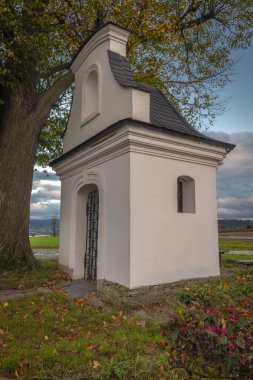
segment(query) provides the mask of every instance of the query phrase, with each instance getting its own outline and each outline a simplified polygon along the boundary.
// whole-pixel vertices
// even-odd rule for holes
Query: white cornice
[[[86,168],[90,168],[121,155],[131,152],[168,159],[194,163],[196,164],[215,167],[223,163],[223,158],[227,155],[224,148],[177,137],[159,132],[147,130],[126,125],[118,131],[113,133],[106,138],[90,145],[55,165],[54,168],[58,174],[63,178],[70,176]]]
[[[89,41],[88,41],[80,52],[71,65],[71,70],[75,73],[90,53],[101,44],[107,41],[113,41],[126,46],[130,32],[125,29],[113,24],[108,24],[93,35]]]

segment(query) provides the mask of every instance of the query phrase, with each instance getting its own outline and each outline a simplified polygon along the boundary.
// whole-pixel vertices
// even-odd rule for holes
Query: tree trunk
[[[51,109],[57,101],[62,93],[73,83],[74,77],[72,72],[68,71],[52,84],[42,95],[36,92],[36,75],[29,75],[28,79],[16,84],[15,89],[7,90],[0,87],[0,99],[4,100],[3,104],[0,103],[0,269],[16,270],[20,269],[25,270],[33,269],[38,267],[37,262],[32,252],[29,241],[29,226],[30,200],[36,149],[40,133],[49,115]]]
[[[30,110],[32,105],[28,104],[31,99],[25,97],[21,91],[17,91],[6,98],[2,108],[0,124],[0,269],[14,270],[33,269],[37,267],[37,263],[30,246],[29,239],[29,225],[30,199],[32,186],[33,170],[37,142],[39,133],[37,117],[31,116]]]

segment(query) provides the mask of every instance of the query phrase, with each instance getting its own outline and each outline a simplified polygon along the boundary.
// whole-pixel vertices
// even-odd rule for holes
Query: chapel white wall
[[[84,257],[86,245],[85,237],[86,231],[86,214],[85,210],[87,197],[80,198],[78,202],[77,192],[85,186],[87,186],[87,195],[90,190],[91,183],[89,179],[89,173],[97,173],[98,180],[97,182],[99,193],[99,226],[97,278],[119,283],[128,287],[130,286],[130,231],[129,176],[129,154],[127,153],[113,159],[91,167],[85,167],[80,171],[61,179],[62,183],[61,219],[60,242],[60,252],[59,263],[64,266],[70,268],[73,272],[73,278],[83,278],[84,272]],[[81,220],[80,215],[83,216],[84,223],[77,223]]]
[[[218,244],[217,217],[216,190],[216,167],[177,160],[140,154],[132,152],[130,161],[131,175],[130,180],[131,186],[130,205],[131,209],[130,230],[131,241],[130,288],[134,287],[172,282],[184,279],[219,275]],[[182,175],[191,176],[195,181],[195,213],[177,213],[177,178]]]

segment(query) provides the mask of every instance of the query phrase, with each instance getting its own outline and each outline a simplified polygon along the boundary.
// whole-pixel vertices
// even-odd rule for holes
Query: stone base
[[[63,264],[59,264],[59,269],[66,273],[72,278],[73,278],[73,269],[68,267],[69,266],[61,265]]]
[[[219,278],[219,276],[214,277],[192,279],[188,279],[172,283],[161,284],[157,285],[150,286],[146,286],[130,289],[122,285],[105,280],[97,280],[97,290],[103,294],[108,301],[112,304],[116,306],[124,306],[132,308],[137,308],[144,304],[145,306],[158,304],[171,299],[177,290],[177,288],[186,287],[193,283],[199,284],[204,283],[209,279]]]

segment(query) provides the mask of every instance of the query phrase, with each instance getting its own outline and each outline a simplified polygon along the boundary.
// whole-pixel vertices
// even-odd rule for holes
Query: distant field
[[[252,250],[253,252],[253,243],[246,240],[244,241],[240,239],[239,241],[227,240],[219,240],[219,247],[220,249],[229,250],[234,250],[243,251]]]
[[[32,248],[50,248],[55,249],[59,248],[59,237],[43,236],[41,237],[30,237],[30,243]]]
[[[238,239],[234,240],[227,240],[220,239],[219,243],[219,247],[220,249],[229,250],[252,250],[253,252],[253,244],[252,240],[247,241],[247,240]],[[43,236],[41,237],[30,237],[30,241],[32,249],[33,248],[50,248],[55,249],[59,248],[59,237]]]
[[[237,237],[239,238],[244,237],[249,239],[252,238],[253,240],[253,229],[219,229],[219,236],[223,238],[228,237],[228,238],[232,236],[235,238]]]

